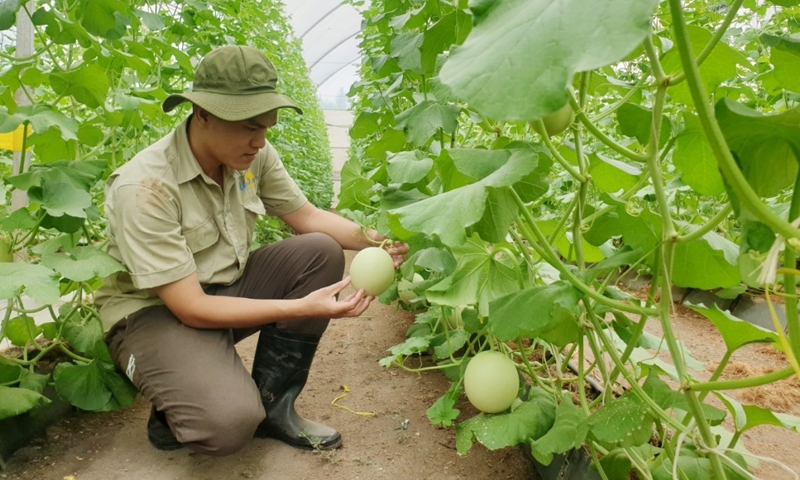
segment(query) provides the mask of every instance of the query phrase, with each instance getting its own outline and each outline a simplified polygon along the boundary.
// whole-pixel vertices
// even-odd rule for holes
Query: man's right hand
[[[327,287],[322,288],[311,293],[302,299],[307,305],[304,310],[307,308],[310,312],[315,312],[308,317],[331,318],[357,317],[361,315],[368,307],[374,297],[365,294],[362,288],[342,299],[336,297],[350,284],[350,278],[347,277],[341,281]]]

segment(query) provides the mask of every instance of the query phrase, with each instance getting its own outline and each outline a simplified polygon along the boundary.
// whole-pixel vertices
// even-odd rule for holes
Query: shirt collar
[[[188,126],[192,117],[191,115],[178,126],[175,132],[175,143],[178,154],[178,169],[176,173],[176,181],[180,184],[187,182],[201,175],[202,171],[197,160],[190,147],[187,132]]]

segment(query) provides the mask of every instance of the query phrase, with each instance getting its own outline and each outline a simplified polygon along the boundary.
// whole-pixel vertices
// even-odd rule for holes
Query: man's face
[[[236,170],[245,170],[249,168],[259,150],[266,145],[265,132],[277,123],[278,117],[278,109],[243,121],[230,122],[220,119],[206,112],[207,118],[206,128],[204,132],[207,136],[204,141],[214,161]]]

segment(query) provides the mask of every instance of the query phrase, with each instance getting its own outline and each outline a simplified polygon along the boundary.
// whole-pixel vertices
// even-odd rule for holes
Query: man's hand
[[[350,278],[346,277],[345,279],[332,285],[317,290],[309,294],[303,298],[304,304],[304,313],[309,317],[332,318],[355,317],[360,316],[368,307],[374,297],[366,295],[362,289],[342,299],[336,299],[338,294],[350,285]]]
[[[399,268],[405,260],[405,257],[409,251],[409,247],[406,243],[399,241],[395,241],[390,245],[383,246],[384,248],[391,256],[393,260],[395,269]],[[368,230],[364,233],[368,238],[377,243],[381,243],[387,238],[381,235],[375,230]]]

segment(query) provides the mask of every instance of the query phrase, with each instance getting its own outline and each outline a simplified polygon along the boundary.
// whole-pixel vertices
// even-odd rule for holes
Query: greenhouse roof
[[[286,11],[296,35],[302,40],[303,54],[310,73],[311,80],[316,84],[323,108],[346,108],[346,100],[344,96],[358,77],[357,72],[361,57],[358,47],[358,40],[357,36],[361,29],[362,15],[354,7],[340,0],[284,0]]]

